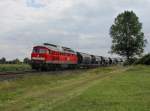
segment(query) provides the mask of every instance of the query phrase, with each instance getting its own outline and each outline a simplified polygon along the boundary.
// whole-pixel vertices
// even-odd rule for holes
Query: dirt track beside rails
[[[89,70],[87,69],[78,69],[74,70],[64,70],[50,71],[37,71],[33,70],[29,71],[15,71],[11,72],[13,71],[9,72],[11,71],[7,72],[0,72],[0,81],[9,80],[11,80],[24,77],[25,76],[40,75],[49,74],[53,75],[51,74],[57,74],[55,75],[62,74],[68,72],[77,72],[81,71],[82,72],[83,71],[84,73],[84,70]]]
[[[0,72],[0,81],[5,80],[15,79],[16,78],[21,77],[30,73],[33,73],[35,71],[21,71],[23,72],[19,71],[14,71],[16,72]]]

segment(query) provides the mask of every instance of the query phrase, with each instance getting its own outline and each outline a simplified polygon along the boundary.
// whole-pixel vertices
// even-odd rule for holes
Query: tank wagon
[[[70,48],[62,46],[54,45],[55,44],[44,43],[43,45],[35,46],[34,45],[33,50],[31,56],[31,63],[32,69],[39,70],[51,70],[58,69],[75,68],[86,68],[102,66],[107,66],[115,64],[119,64],[117,63],[122,62],[120,58],[119,59],[115,58],[108,58],[106,57],[93,55],[85,53],[75,51]]]

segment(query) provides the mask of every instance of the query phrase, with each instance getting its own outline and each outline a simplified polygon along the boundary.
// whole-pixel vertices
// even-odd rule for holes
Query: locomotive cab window
[[[34,48],[33,51],[33,53],[39,53],[39,50],[36,48]]]
[[[39,49],[39,53],[42,54],[47,53],[48,50],[46,49]]]
[[[46,49],[34,48],[33,51],[33,53],[40,53],[41,54],[48,53],[48,50]]]

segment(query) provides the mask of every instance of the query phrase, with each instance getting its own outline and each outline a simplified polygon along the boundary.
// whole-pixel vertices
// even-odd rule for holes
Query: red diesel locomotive
[[[45,43],[43,45],[37,46],[34,47],[31,55],[32,64],[32,68],[37,70],[39,69],[44,70],[48,70],[58,68],[62,68],[73,67],[71,68],[75,67],[75,66],[78,62],[78,58],[76,52],[69,48],[65,47],[63,47],[51,44]]]
[[[107,66],[117,64],[123,62],[123,60],[118,58],[109,58],[100,56],[92,55],[85,53],[80,52],[76,52],[69,48],[56,45],[45,43],[44,44],[39,46],[35,46],[31,55],[31,59],[32,61],[31,63],[32,69],[41,70],[49,70],[58,69],[63,68],[61,69],[68,68],[78,68],[76,67],[83,68],[93,67],[102,66]]]

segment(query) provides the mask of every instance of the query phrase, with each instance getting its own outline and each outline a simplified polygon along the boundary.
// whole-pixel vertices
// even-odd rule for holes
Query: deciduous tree
[[[110,31],[110,35],[112,39],[112,43],[111,50],[112,53],[115,53],[127,58],[127,60],[128,60],[136,56],[138,56],[142,54],[144,50],[144,48],[146,44],[146,40],[144,38],[144,33],[142,31],[142,24],[143,23],[139,22],[139,19],[136,14],[132,11],[126,11],[120,14],[116,17],[113,25],[111,26]]]

